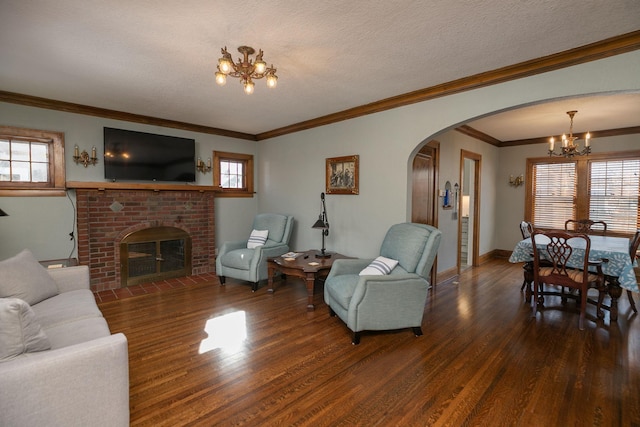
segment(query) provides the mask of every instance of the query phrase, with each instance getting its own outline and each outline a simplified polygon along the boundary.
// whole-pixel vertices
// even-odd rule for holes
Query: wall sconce
[[[90,164],[95,166],[97,163],[96,146],[92,147],[91,156],[90,157],[88,153],[85,149],[80,153],[78,145],[75,145],[73,159],[76,164],[82,164],[86,168]]]
[[[522,174],[520,175],[515,177],[512,175],[510,175],[509,180],[509,184],[515,187],[516,187],[520,186],[524,184],[524,179]]]
[[[211,158],[208,158],[206,163],[199,158],[198,158],[196,167],[198,171],[204,174],[212,170]]]

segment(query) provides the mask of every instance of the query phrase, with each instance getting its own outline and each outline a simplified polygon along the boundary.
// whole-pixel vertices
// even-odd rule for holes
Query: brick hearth
[[[177,227],[187,232],[192,237],[192,274],[215,273],[214,204],[214,193],[194,190],[167,191],[141,190],[83,189],[77,188],[76,193],[77,204],[78,252],[79,263],[90,266],[91,288],[94,292],[120,288],[120,242],[129,233],[151,227],[164,226]]]

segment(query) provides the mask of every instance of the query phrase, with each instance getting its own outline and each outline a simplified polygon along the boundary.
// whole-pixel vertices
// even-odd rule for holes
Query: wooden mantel
[[[217,187],[211,186],[207,186],[180,184],[145,183],[110,182],[95,182],[73,181],[66,181],[66,188],[81,189],[93,189],[101,191],[108,190],[139,190],[162,191],[187,191],[210,192],[214,192],[218,191]]]

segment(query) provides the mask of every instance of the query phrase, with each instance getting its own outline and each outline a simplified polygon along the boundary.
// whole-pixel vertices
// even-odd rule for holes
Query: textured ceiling
[[[195,0],[191,1],[123,0],[97,1],[79,0],[1,0],[0,5],[0,90],[241,132],[257,134],[391,97],[562,51],[640,29],[640,0],[446,0],[414,1],[272,0],[267,2]],[[226,46],[236,59],[240,44],[264,50],[264,59],[278,69],[278,88],[267,89],[264,81],[257,81],[254,95],[245,95],[236,79],[230,79],[225,87],[216,86],[214,76],[221,47]],[[508,129],[495,127],[488,118],[469,124],[503,141],[541,135],[526,136],[513,131],[527,127],[526,122]],[[582,109],[578,106],[561,107],[558,121],[567,127],[566,109]],[[576,115],[576,123],[588,121],[587,112]],[[531,114],[546,115],[539,105],[530,109]],[[640,109],[637,97],[630,103]],[[640,116],[636,111],[634,126]]]

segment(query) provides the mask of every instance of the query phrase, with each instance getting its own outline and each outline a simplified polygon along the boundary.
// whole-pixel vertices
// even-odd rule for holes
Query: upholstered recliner
[[[221,284],[225,284],[226,277],[252,282],[252,291],[256,291],[260,280],[267,279],[267,268],[266,261],[268,257],[279,256],[289,251],[288,245],[293,225],[293,217],[281,214],[263,213],[256,216],[253,223],[253,230],[268,231],[267,240],[263,245],[252,248],[248,248],[248,240],[223,243],[216,259],[216,273],[219,277]]]
[[[434,262],[441,239],[441,231],[432,226],[414,223],[395,224],[389,229],[383,241],[380,252],[383,261],[394,260],[399,262],[387,275],[360,275],[361,271],[373,263],[373,259],[340,259],[335,261],[325,282],[324,291],[324,298],[331,314],[340,317],[353,332],[352,344],[359,344],[361,331],[388,330],[407,328],[412,328],[416,336],[422,335],[421,325],[429,286],[429,274]]]

